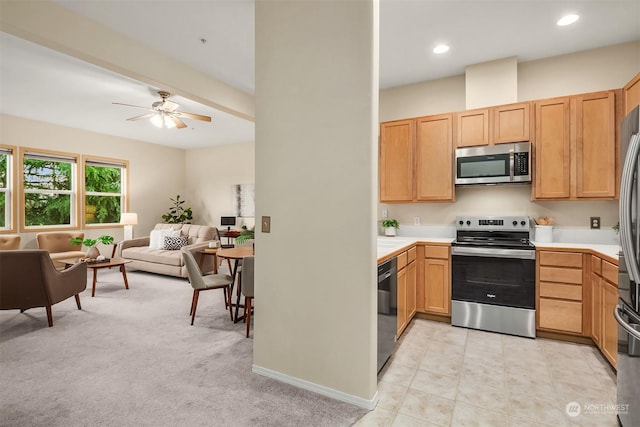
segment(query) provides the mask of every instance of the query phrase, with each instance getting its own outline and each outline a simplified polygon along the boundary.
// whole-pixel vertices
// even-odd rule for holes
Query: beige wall
[[[602,216],[602,228],[612,227],[618,220],[618,205],[616,201],[602,202],[530,202],[530,185],[520,186],[511,186],[456,188],[456,203],[379,204],[379,219],[383,208],[388,209],[389,215],[398,219],[401,224],[413,224],[415,217],[419,216],[423,225],[452,225],[456,214],[488,214],[503,213],[556,216],[558,227],[589,227],[589,216]],[[522,101],[617,88],[621,87],[640,70],[640,41],[629,43],[536,61],[518,64],[518,100]],[[380,94],[380,121],[386,121],[456,111],[465,110],[465,75],[384,90]]]
[[[139,224],[134,227],[134,236],[146,236],[156,223],[162,222],[161,215],[167,212],[170,205],[169,198],[185,190],[185,151],[181,150],[134,140],[105,135],[6,115],[0,115],[0,139],[3,144],[52,150],[129,160],[129,211],[138,213]],[[91,230],[87,232],[87,236],[91,236],[109,233],[119,240],[123,238],[122,227],[112,229]],[[22,247],[36,248],[35,233],[23,233],[22,238]]]
[[[185,195],[191,203],[194,213],[194,223],[220,226],[220,216],[234,216],[232,208],[232,186],[236,184],[255,184],[255,143],[246,143],[244,144],[234,144],[198,149],[187,150],[185,154],[186,174],[185,182],[186,186]],[[253,221],[247,218],[249,228]],[[237,228],[241,225],[238,223]]]
[[[325,2],[256,1],[256,207],[258,216],[271,215],[271,233],[256,233],[256,300],[260,301],[256,316],[254,343],[254,371],[346,399],[352,398],[366,407],[376,396],[376,303],[375,234],[378,66],[377,59],[377,3],[373,1]]]

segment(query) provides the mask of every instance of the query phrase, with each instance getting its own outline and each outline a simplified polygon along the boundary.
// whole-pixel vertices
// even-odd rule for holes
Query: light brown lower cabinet
[[[592,272],[591,277],[591,316],[592,338],[594,342],[598,347],[602,347],[602,331],[603,303],[603,299],[602,278],[597,274]]]
[[[398,271],[397,276],[397,336],[400,336],[402,332],[406,327],[408,322],[406,306],[407,277],[407,271],[406,267]]]
[[[397,282],[397,336],[400,336],[415,314],[416,310],[416,248],[414,247],[403,253],[398,257],[399,260]]]
[[[451,294],[450,290],[451,284],[450,264],[449,255],[449,247],[445,246],[425,246],[424,274],[424,308],[426,312],[434,314],[450,315],[451,311]]]
[[[618,302],[618,288],[612,284],[605,280],[604,279],[602,288],[603,304],[602,340],[601,351],[614,367],[617,367],[618,325],[613,314],[615,308]]]
[[[591,338],[602,353],[614,367],[616,367],[617,355],[618,327],[613,312],[618,300],[618,267],[615,265],[592,254],[591,262]]]

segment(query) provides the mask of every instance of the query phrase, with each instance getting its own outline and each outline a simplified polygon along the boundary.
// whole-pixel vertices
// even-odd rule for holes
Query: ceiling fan
[[[163,99],[161,101],[157,101],[152,104],[151,108],[115,102],[113,104],[145,109],[153,112],[142,115],[129,118],[127,120],[132,121],[147,118],[156,126],[162,128],[172,128],[176,127],[180,129],[188,126],[180,119],[185,118],[211,122],[211,117],[187,112],[175,111],[180,105],[167,99],[171,94],[165,91],[158,91],[159,96]]]

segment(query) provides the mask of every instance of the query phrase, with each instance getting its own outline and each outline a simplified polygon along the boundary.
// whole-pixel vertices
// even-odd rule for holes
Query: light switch
[[[265,233],[270,233],[270,223],[271,219],[270,216],[262,216],[262,232]]]

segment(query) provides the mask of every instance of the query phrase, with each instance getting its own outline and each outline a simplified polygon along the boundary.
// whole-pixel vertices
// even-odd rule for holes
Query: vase
[[[92,259],[96,259],[100,254],[100,253],[96,246],[92,246],[90,247],[89,247],[86,253],[86,257]]]
[[[396,231],[395,227],[386,227],[385,230],[385,236],[396,236]]]

